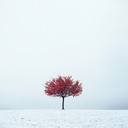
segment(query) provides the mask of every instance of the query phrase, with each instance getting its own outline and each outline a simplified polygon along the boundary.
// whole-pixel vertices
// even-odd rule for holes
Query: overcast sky
[[[83,94],[77,97],[68,97],[65,101],[65,108],[70,109],[128,109],[128,0],[0,0],[0,109],[41,109],[46,108],[61,109],[61,98],[55,98],[44,95],[44,86],[46,81],[59,75],[71,75],[76,80],[80,80],[83,85]]]

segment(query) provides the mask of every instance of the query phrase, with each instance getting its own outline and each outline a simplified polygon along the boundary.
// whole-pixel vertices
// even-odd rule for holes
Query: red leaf
[[[82,92],[82,86],[81,86],[82,84],[78,81],[75,82],[72,78],[72,76],[67,76],[61,77],[63,76],[58,76],[58,78],[54,79],[51,80],[46,82],[45,85],[45,93],[50,96],[64,97],[73,96],[77,96],[81,94]]]

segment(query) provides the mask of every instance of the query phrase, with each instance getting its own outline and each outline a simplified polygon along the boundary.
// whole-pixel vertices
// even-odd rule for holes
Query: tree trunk
[[[64,97],[62,97],[62,110],[64,110]]]

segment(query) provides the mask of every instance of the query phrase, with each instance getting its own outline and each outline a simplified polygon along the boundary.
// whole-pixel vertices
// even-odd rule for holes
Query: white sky
[[[128,42],[128,0],[51,0],[1,0],[0,3],[0,109],[43,108],[61,108],[61,99],[49,97],[44,94],[44,85],[46,81],[59,75],[72,75],[75,80],[80,80],[83,84],[84,91],[82,95],[74,98],[70,97],[66,99],[65,106],[67,108],[74,108],[72,109],[80,108],[95,109],[99,108],[110,109],[128,109]]]

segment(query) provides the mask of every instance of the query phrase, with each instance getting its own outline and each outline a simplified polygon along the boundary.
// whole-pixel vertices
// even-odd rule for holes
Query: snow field
[[[128,110],[0,110],[0,128],[128,128]]]

